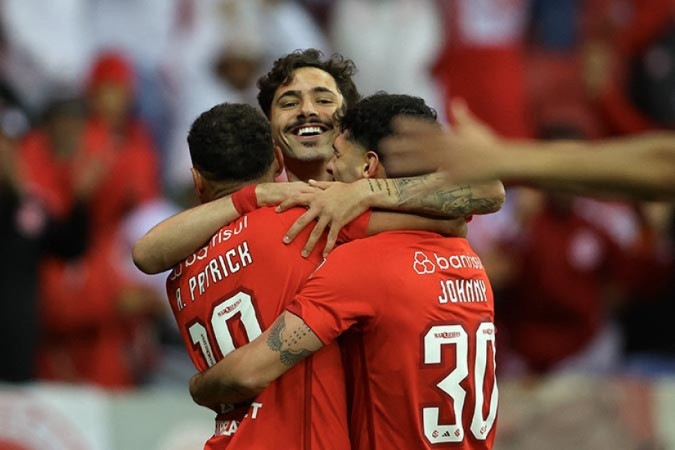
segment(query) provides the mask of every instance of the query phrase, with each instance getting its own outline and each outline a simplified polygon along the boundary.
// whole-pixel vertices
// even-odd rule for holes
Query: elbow
[[[150,251],[150,247],[145,242],[144,238],[140,238],[134,245],[132,251],[132,258],[135,265],[141,272],[148,274],[156,274],[164,271],[166,269],[159,264],[153,256],[154,252]]]
[[[486,189],[484,197],[486,199],[482,213],[483,214],[489,214],[497,212],[502,208],[506,199],[506,193],[505,188],[502,182],[498,180],[488,183],[483,187]]]
[[[256,396],[266,389],[278,376],[278,374],[270,372],[261,365],[246,363],[234,365],[230,373],[230,383],[234,386],[236,390],[249,398]]]
[[[244,378],[240,378],[236,383],[240,391],[245,395],[251,398],[256,396],[263,392],[267,387],[271,384],[272,380],[269,380],[258,375],[251,375]]]

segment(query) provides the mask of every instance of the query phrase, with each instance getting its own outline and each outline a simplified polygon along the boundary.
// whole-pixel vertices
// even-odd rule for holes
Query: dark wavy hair
[[[364,98],[354,105],[348,107],[340,123],[341,131],[347,131],[348,139],[361,145],[368,150],[376,152],[382,160],[382,155],[379,151],[379,144],[380,140],[393,134],[392,121],[395,117],[400,115],[411,116],[427,120],[436,123],[437,117],[436,111],[427,105],[422,98],[399,94],[391,94],[381,91]]]
[[[325,71],[333,77],[339,90],[343,97],[345,106],[353,105],[360,99],[360,95],[353,80],[353,76],[357,71],[354,62],[337,53],[333,54],[330,58],[324,60],[322,52],[316,49],[307,49],[305,50],[297,50],[276,60],[271,70],[257,81],[259,92],[257,97],[260,108],[269,119],[271,115],[271,107],[274,96],[278,88],[289,83],[295,70],[306,67],[313,67]]]
[[[274,159],[273,143],[269,122],[255,107],[245,104],[234,104],[222,103],[203,113],[193,122],[187,138],[192,163],[209,181],[249,181],[259,178],[269,169]]]

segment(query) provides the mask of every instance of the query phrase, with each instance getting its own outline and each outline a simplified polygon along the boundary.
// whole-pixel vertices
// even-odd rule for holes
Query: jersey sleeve
[[[315,272],[286,309],[301,318],[324,344],[328,344],[341,334],[354,326],[365,327],[376,317],[380,305],[379,300],[383,299],[382,290],[378,295],[370,277],[364,272],[363,259],[359,261],[356,253],[349,251],[350,244],[346,244],[340,248],[335,250]]]
[[[339,231],[338,242],[342,243],[366,237],[367,228],[371,218],[372,212],[371,210],[367,210]]]

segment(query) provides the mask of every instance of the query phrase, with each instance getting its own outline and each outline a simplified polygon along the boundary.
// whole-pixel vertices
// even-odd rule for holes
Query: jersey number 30
[[[426,407],[422,408],[424,431],[426,438],[433,444],[459,442],[464,439],[464,430],[461,419],[465,402],[466,392],[460,384],[469,374],[468,347],[468,334],[461,325],[438,325],[432,327],[426,334],[424,338],[424,364],[441,364],[441,348],[445,345],[454,345],[456,349],[456,367],[444,378],[436,386],[453,400],[453,408],[456,424],[439,424],[439,407]],[[484,383],[486,376],[488,345],[492,344],[493,366],[494,368],[494,348],[495,332],[493,323],[481,323],[476,332],[476,356],[473,369],[475,399],[472,419],[470,427],[472,435],[479,440],[485,440],[494,424],[497,412],[498,394],[496,379],[490,397],[487,417],[483,417],[484,393]]]

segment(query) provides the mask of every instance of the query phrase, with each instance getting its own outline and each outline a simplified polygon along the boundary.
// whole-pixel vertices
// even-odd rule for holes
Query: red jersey
[[[494,304],[492,290],[482,264],[465,239],[447,238],[428,232],[389,232],[341,246],[331,253],[324,264],[314,273],[288,309],[302,319],[326,345],[343,333],[341,341],[350,399],[350,432],[353,449],[420,449],[425,448],[490,449],[494,440],[498,393],[494,372],[495,345]]]
[[[308,258],[301,258],[301,250],[311,230],[307,229],[289,245],[282,244],[282,238],[293,223],[305,210],[300,208],[277,214],[273,208],[261,208],[222,228],[205,246],[174,268],[167,280],[168,297],[187,349],[196,368],[201,371],[213,365],[230,351],[253,340],[272,324],[321,261],[322,241]],[[207,444],[207,448],[296,449],[349,449],[346,413],[346,398],[340,348],[335,344],[326,347],[290,370],[272,384],[254,400],[250,408],[239,407],[218,416],[216,433]],[[368,215],[363,215],[342,235],[345,240],[352,231],[356,237],[364,236]]]

